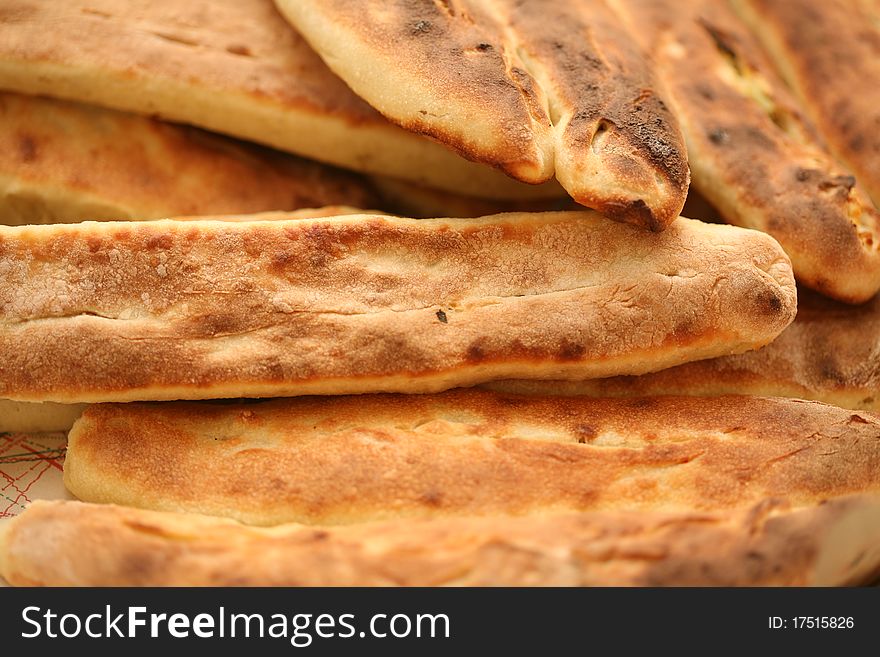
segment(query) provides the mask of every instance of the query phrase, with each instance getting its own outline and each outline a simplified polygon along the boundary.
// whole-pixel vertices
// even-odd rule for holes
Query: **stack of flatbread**
[[[880,15],[870,3],[767,0],[525,0],[193,0],[32,2],[7,0],[0,16],[0,432],[69,431],[63,483],[79,501],[36,501],[18,517],[0,521],[0,574],[13,585],[833,585],[870,583],[880,575],[880,237],[876,86]],[[853,24],[859,38],[839,38]]]

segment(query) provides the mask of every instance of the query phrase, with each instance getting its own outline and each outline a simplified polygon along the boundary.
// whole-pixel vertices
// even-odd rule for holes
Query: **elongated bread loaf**
[[[730,513],[660,513],[616,512],[530,517],[454,518],[430,521],[398,521],[328,528],[287,525],[274,528],[247,527],[225,519],[71,502],[35,502],[20,516],[0,524],[0,572],[12,585],[93,586],[296,586],[325,585],[373,586],[508,585],[512,586],[659,585],[834,585],[867,583],[880,566],[880,500],[875,494],[835,499],[814,507],[791,507],[782,501],[768,501]]]
[[[364,208],[379,208],[378,199],[369,182],[354,174],[183,126],[64,101],[0,92],[0,224],[54,223],[109,219],[152,219],[172,216],[247,213],[349,204]]]
[[[204,221],[107,222],[0,229],[0,398],[28,401],[81,402],[388,392],[430,392],[503,378],[583,378],[648,372],[687,361],[757,348],[772,340],[790,323],[796,311],[796,292],[788,259],[775,241],[761,233],[685,220],[661,234],[652,234],[585,212],[499,215],[476,219],[415,220],[375,215],[260,222]]]
[[[880,218],[863,186],[825,150],[814,129],[745,26],[723,1],[711,0],[611,0],[629,22],[644,48],[650,53],[686,139],[694,186],[719,209],[726,222],[767,232],[777,239],[791,258],[798,282],[834,298],[851,303],[865,302],[880,290]],[[798,14],[803,3],[779,2]],[[805,39],[803,51],[813,51],[813,46]]]
[[[730,394],[776,396],[818,400],[845,408],[880,411],[880,297],[859,306],[845,305],[801,289],[798,295],[798,311],[794,322],[776,339],[762,349],[746,353],[699,361],[641,376],[625,376],[579,381],[546,381],[528,380],[491,382],[483,386],[496,390],[524,394],[614,396],[636,397],[656,395],[687,395],[710,396]]]
[[[163,118],[254,141],[334,165],[374,174],[389,175],[455,192],[493,198],[524,198],[565,196],[558,184],[537,187],[520,183],[487,166],[470,162],[435,142],[392,125],[359,98],[331,71],[277,12],[271,0],[239,0],[224,2],[206,0],[130,2],[126,0],[68,0],[64,2],[34,2],[30,0],[4,0],[0,20],[0,88],[32,94],[44,94]]]
[[[512,514],[605,510],[713,511],[744,506],[768,498],[784,497],[794,504],[810,504],[828,497],[880,490],[880,417],[811,402],[746,397],[607,399],[517,396],[470,390],[431,395],[380,395],[298,398],[247,404],[103,404],[90,406],[71,430],[64,474],[66,487],[81,500],[226,516],[248,523],[266,525],[294,522],[328,525],[405,517]]]
[[[617,16],[600,0],[568,2],[497,0],[458,0],[454,3],[395,0],[275,0],[279,8],[323,58],[324,62],[359,94],[391,120],[408,129],[433,136],[469,158],[491,164],[521,180],[534,183],[556,178],[576,201],[617,219],[661,230],[679,215],[685,200],[689,178],[686,151],[676,120],[661,98],[650,67]]]
[[[880,205],[880,137],[877,132],[880,121],[876,91],[880,82],[880,5],[874,0],[824,0],[808,3],[785,0],[731,0],[732,4],[749,24],[773,58],[783,76],[796,93],[831,149],[856,175],[860,183],[868,190],[876,204]]]

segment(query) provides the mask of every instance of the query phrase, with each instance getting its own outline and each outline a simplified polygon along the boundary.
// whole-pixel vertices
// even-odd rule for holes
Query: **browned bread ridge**
[[[525,397],[466,389],[433,395],[371,395],[297,398],[254,403],[201,403],[101,404],[89,406],[71,430],[63,474],[67,488],[83,501],[225,516],[251,524],[272,525],[290,522],[325,525],[403,518],[540,514],[589,511],[717,511],[743,507],[771,498],[784,498],[794,505],[810,505],[827,498],[880,490],[880,417],[813,402],[748,397],[603,399],[584,397]]]
[[[758,348],[775,338],[796,315],[796,291],[788,259],[777,243],[762,233],[683,219],[662,233],[650,233],[586,212],[512,214],[472,219],[411,219],[374,215],[271,221],[190,221],[110,222],[0,228],[0,397],[23,401],[85,402],[388,392],[431,392],[503,378],[584,378],[649,372],[687,361]]]
[[[794,322],[775,340],[760,350],[694,362],[641,376],[623,376],[581,381],[539,381],[533,380],[501,381],[484,384],[487,388],[521,394],[615,396],[636,397],[656,395],[687,395],[710,396],[732,394],[779,396],[816,400],[847,408],[880,412],[880,296],[860,306],[845,305],[801,289],[798,295],[798,311]]]
[[[616,15],[600,0],[569,2],[494,0],[457,0],[450,2],[412,2],[408,0],[276,0],[276,4],[323,58],[326,64],[358,93],[391,120],[412,131],[427,134],[455,148],[465,157],[497,166],[518,179],[534,183],[556,178],[575,200],[610,217],[661,230],[678,216],[684,203],[688,184],[687,154],[676,120],[660,97],[652,72]]]
[[[880,205],[880,105],[876,91],[880,85],[880,5],[874,0],[823,0],[812,2],[791,2],[787,0],[732,0],[732,4],[749,24],[773,58],[779,70],[797,94],[830,148],[856,175],[859,182],[871,195],[875,203]]]
[[[777,239],[791,258],[798,282],[833,298],[852,303],[864,302],[880,291],[880,218],[864,188],[825,150],[814,129],[746,27],[721,0],[612,0],[652,59],[686,138],[694,185],[730,223],[767,232]],[[799,15],[804,3],[779,2]],[[846,93],[833,96],[849,99],[855,96],[866,99],[871,95]],[[803,49],[813,51],[810,39],[804,39]],[[835,41],[850,41],[837,35]]]
[[[153,219],[171,216],[246,213],[346,204],[370,209],[379,205],[369,182],[354,174],[183,126],[169,124],[153,119],[54,99],[0,92],[0,224],[54,223],[109,219]]]
[[[168,119],[249,140],[342,167],[375,174],[394,176],[459,193],[494,198],[527,198],[565,195],[557,185],[538,187],[518,183],[487,166],[469,162],[439,144],[392,125],[346,87],[277,12],[271,0],[241,0],[218,2],[211,0],[68,0],[64,2],[35,2],[31,0],[4,0],[0,9],[0,88],[32,94],[44,94]]]
[[[0,573],[12,584],[22,586],[300,586],[317,585],[400,586],[508,585],[512,586],[661,585],[731,586],[864,584],[876,576],[880,562],[880,500],[875,494],[834,499],[814,506],[796,507],[772,499],[738,511],[663,513],[614,512],[522,517],[454,518],[427,521],[407,520],[329,528],[286,525],[273,528],[251,528],[226,519],[71,502],[34,502],[22,515],[0,524]]]

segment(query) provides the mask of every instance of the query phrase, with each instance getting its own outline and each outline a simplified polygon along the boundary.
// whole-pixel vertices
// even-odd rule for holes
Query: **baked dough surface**
[[[524,394],[614,396],[636,397],[658,395],[683,395],[712,396],[730,394],[776,396],[816,400],[846,408],[880,411],[880,300],[877,296],[864,305],[853,306],[837,302],[800,288],[796,320],[775,340],[761,349],[741,354],[699,361],[640,376],[624,376],[582,381],[546,381],[528,380],[491,382],[484,386],[496,390]]]
[[[28,401],[84,402],[279,396],[373,392],[431,392],[503,378],[585,378],[650,372],[691,360],[756,349],[772,340],[791,322],[796,311],[796,293],[789,260],[775,241],[761,233],[682,219],[662,233],[649,233],[588,212],[507,214],[474,219],[411,219],[374,215],[268,221],[211,221],[89,222],[77,224],[0,228],[0,398]]]
[[[524,181],[538,184],[555,176],[574,199],[613,218],[660,230],[680,215],[689,181],[686,150],[675,118],[663,100],[650,67],[620,20],[602,0],[563,2],[499,0],[457,0],[453,2],[412,2],[408,0],[276,0],[277,6],[323,58],[324,62],[356,92],[394,122],[414,132],[427,134],[450,146],[467,158],[491,164]]]
[[[190,514],[173,514],[75,502],[37,502],[16,519],[0,524],[0,573],[13,585],[92,586],[352,586],[529,585],[552,586],[619,585],[653,586],[670,585],[728,586],[864,584],[876,576],[880,558],[880,500],[875,494],[834,499],[818,506],[793,507],[780,500],[769,500],[739,511],[666,513],[613,512],[529,517],[453,518],[429,521],[407,520],[327,528],[286,525],[273,528],[252,528],[228,520]]]
[[[101,220],[154,219],[172,216],[247,213],[340,205],[375,208],[380,204],[370,182],[355,174],[195,129],[138,116],[54,99],[0,92],[0,223],[13,225]]]
[[[796,94],[830,148],[856,175],[860,184],[868,190],[876,204],[880,205],[880,135],[877,128],[880,115],[876,98],[876,90],[880,74],[880,7],[875,0],[826,0],[810,3],[798,3],[785,0],[733,0],[732,4],[749,24],[773,58],[776,65]]]
[[[729,223],[766,232],[776,238],[790,256],[799,282],[828,296],[851,303],[865,302],[880,290],[880,218],[867,193],[869,178],[860,174],[857,179],[825,149],[821,137],[751,33],[722,0],[611,0],[628,22],[641,45],[651,55],[658,78],[665,84],[666,94],[686,138],[693,184],[720,212]],[[784,0],[778,4],[797,14],[809,14],[825,2],[806,3]],[[855,96],[870,104],[871,94],[834,92],[833,102],[850,103]],[[801,45],[804,53],[816,51],[815,44],[806,37]],[[838,68],[833,58],[826,58],[823,65]],[[839,43],[852,41],[839,35],[833,38]]]
[[[586,511],[717,511],[734,509],[777,497],[798,505],[815,504],[833,496],[880,491],[880,417],[813,402],[748,397],[607,399],[515,396],[472,390],[457,390],[435,395],[374,395],[296,398],[253,403],[203,403],[103,404],[89,406],[70,433],[64,476],[67,488],[83,501],[226,516],[251,524],[272,525],[290,522],[325,525],[403,518],[540,514]]]

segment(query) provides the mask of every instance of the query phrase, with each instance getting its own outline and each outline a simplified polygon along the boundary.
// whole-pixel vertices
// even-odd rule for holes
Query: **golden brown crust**
[[[874,0],[823,0],[819,2],[797,3],[781,0],[733,0],[733,4],[747,21],[774,59],[780,71],[797,94],[831,149],[856,175],[859,181],[870,193],[875,203],[880,204],[880,136],[877,131],[880,118],[875,90],[880,82],[880,8]]]
[[[68,102],[4,92],[0,94],[0,224],[54,223],[106,219],[151,219],[172,216],[247,213],[349,204],[364,208],[377,207],[378,201],[369,184],[357,175],[194,129],[142,117]]]
[[[360,94],[392,120],[409,129],[431,135],[474,160],[490,163],[527,182],[541,182],[554,175],[574,199],[613,218],[661,230],[678,216],[686,196],[688,177],[685,147],[675,119],[659,96],[649,66],[604,0],[583,0],[573,3],[456,0],[452,2],[379,1],[375,2],[276,0],[283,14],[301,31],[328,64]]]
[[[587,381],[500,381],[484,385],[496,390],[525,394],[551,394],[636,397],[650,395],[688,395],[709,396],[729,394],[743,394],[792,397],[817,400],[847,408],[880,411],[880,296],[861,306],[844,305],[800,289],[797,318],[781,335],[768,345],[757,351],[694,362],[646,375],[614,377]]]
[[[832,585],[864,583],[877,573],[880,555],[880,500],[874,495],[863,495],[829,501],[816,507],[796,508],[772,499],[736,512],[660,514],[625,512],[529,517],[456,518],[428,521],[405,520],[325,529],[290,525],[268,529],[247,527],[225,520],[190,514],[172,514],[74,502],[37,502],[0,530],[0,572],[12,585],[145,586],[375,585],[396,586],[504,585],[559,586],[612,585],[658,586],[663,585]]]
[[[796,293],[787,256],[769,236],[756,232],[682,219],[664,233],[652,234],[586,212],[506,214],[476,219],[407,219],[368,215],[285,222],[153,221],[0,228],[0,398],[64,402],[334,394],[361,392],[430,392],[502,378],[583,378],[652,371],[690,360],[743,351],[765,345],[787,326],[795,315]]]
[[[576,2],[527,2],[502,0],[509,29],[517,34],[517,49],[548,96],[550,115],[554,125],[556,174],[563,187],[579,202],[617,220],[627,221],[657,230],[664,228],[679,215],[687,195],[689,176],[685,143],[676,119],[662,98],[652,71],[632,37],[603,0],[580,0]]]
[[[491,168],[466,161],[440,145],[392,125],[350,91],[286,23],[269,0],[238,0],[231,2],[158,0],[136,3],[121,0],[71,0],[67,2],[32,2],[28,0],[6,0],[0,8],[0,88],[59,97],[170,119],[246,139],[336,165],[376,174],[392,175],[458,192],[497,198],[563,195],[556,184],[545,189],[519,184]]]
[[[686,137],[694,184],[730,223],[767,232],[779,241],[791,258],[798,281],[829,296],[852,303],[863,302],[875,295],[880,287],[880,216],[853,177],[824,150],[814,131],[750,33],[724,3],[711,0],[614,0],[653,59]],[[801,3],[779,2],[799,14]]]
[[[89,406],[70,433],[64,472],[66,488],[83,501],[225,516],[251,524],[272,525],[290,522],[328,525],[411,517],[514,515],[590,511],[720,511],[780,497],[798,506],[852,493],[880,492],[880,417],[811,402],[747,397],[608,399],[518,396],[471,390],[429,395],[375,395],[297,398],[256,403],[101,404]]]

